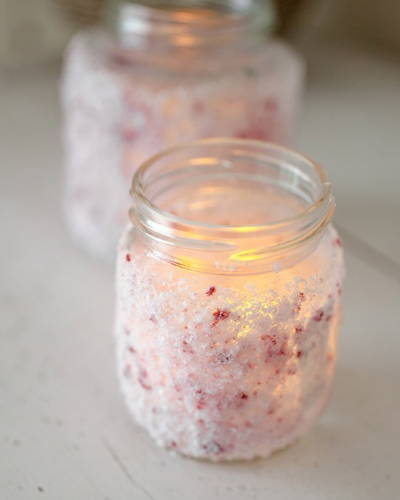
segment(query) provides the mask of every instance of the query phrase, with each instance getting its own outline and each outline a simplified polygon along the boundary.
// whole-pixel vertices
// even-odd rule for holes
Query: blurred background
[[[338,216],[345,213],[344,226],[351,224],[351,231],[360,237],[370,236],[370,245],[396,257],[400,251],[399,237],[397,231],[388,231],[383,221],[388,221],[399,208],[397,204],[399,179],[398,169],[392,170],[393,164],[399,160],[398,133],[400,122],[400,2],[393,0],[265,0],[266,7],[272,5],[276,12],[275,33],[289,42],[306,62],[306,89],[296,132],[294,145],[326,166],[333,182],[341,187],[335,191],[338,199]],[[88,26],[101,23],[104,0],[0,0],[0,95],[3,120],[1,124],[3,165],[25,162],[24,158],[17,160],[15,144],[19,144],[19,134],[42,134],[41,139],[33,148],[41,152],[60,174],[63,160],[61,152],[59,102],[59,78],[64,48],[73,34]],[[378,192],[382,194],[385,202],[379,198],[379,210],[369,210],[368,223],[365,217],[366,210],[377,197]],[[60,177],[52,184],[53,193],[61,195]],[[383,163],[390,169],[391,183],[382,173]],[[366,194],[372,197],[366,202]]]
[[[400,4],[395,0],[383,0],[379,2],[371,0],[273,0],[278,15],[276,31],[280,34],[290,38],[298,43],[318,37],[325,39],[336,39],[346,43],[358,41],[391,51],[400,51]],[[49,61],[59,58],[67,41],[73,33],[82,27],[99,22],[104,0],[36,0],[32,2],[25,0],[16,1],[10,0],[0,0],[0,25],[1,29],[0,52],[0,61],[3,66],[15,66]]]

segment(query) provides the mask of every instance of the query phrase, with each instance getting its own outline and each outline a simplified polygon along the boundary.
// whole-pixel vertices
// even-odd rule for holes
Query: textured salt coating
[[[333,228],[329,227],[326,234],[311,255],[292,268],[256,276],[225,276],[207,275],[178,268],[157,260],[144,248],[132,229],[128,228],[120,241],[117,270],[117,310],[116,331],[119,375],[123,393],[130,411],[137,421],[146,428],[158,444],[186,455],[215,461],[263,457],[289,444],[309,428],[323,410],[329,396],[334,368],[337,332],[340,319],[340,299],[343,274],[343,258],[341,242]]]
[[[175,75],[170,71],[156,74],[122,60],[117,65],[110,57],[111,44],[101,32],[91,31],[79,34],[73,39],[67,52],[62,85],[62,97],[65,120],[66,192],[65,210],[71,231],[86,248],[96,255],[113,255],[118,238],[124,226],[129,203],[128,191],[133,172],[147,158],[165,147],[185,141],[204,137],[221,136],[258,139],[287,144],[292,127],[302,80],[302,68],[295,56],[283,45],[271,42],[256,56],[246,57],[246,65],[236,71],[205,78],[190,73]]]

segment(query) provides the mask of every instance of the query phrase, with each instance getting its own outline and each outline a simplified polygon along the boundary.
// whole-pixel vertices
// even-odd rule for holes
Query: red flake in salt
[[[295,329],[295,333],[299,333],[303,332],[303,327],[301,326],[296,326]]]
[[[313,319],[314,321],[319,322],[321,321],[324,315],[324,312],[323,311],[319,311],[314,315]]]
[[[302,355],[303,354],[302,351],[297,351],[297,355],[296,353],[297,358],[300,358]]]
[[[271,410],[268,410],[267,414],[269,415],[273,415],[275,411],[274,409],[269,409]]]
[[[275,374],[279,374],[280,373],[280,369],[276,369],[275,372]]]
[[[203,102],[199,101],[195,101],[193,104],[193,109],[196,114],[199,114],[203,112],[205,107]]]
[[[206,401],[207,395],[202,389],[198,389],[197,391],[196,389],[196,394],[200,394],[200,396],[198,400],[197,401],[196,408],[199,409],[203,409],[206,405]]]
[[[219,352],[216,356],[216,361],[217,361],[222,364],[227,363],[228,363],[232,360],[233,356],[231,354],[224,352]]]
[[[217,453],[223,453],[225,450],[223,446],[218,443],[219,442],[214,441],[214,444],[217,450]]]
[[[216,291],[216,287],[215,286],[211,286],[206,293],[209,296],[213,295]]]
[[[268,340],[271,344],[276,345],[277,343],[276,336],[274,335],[263,335],[260,337],[262,341]]]
[[[170,443],[170,447],[175,448],[177,445],[178,444],[174,441],[171,441]]]
[[[212,441],[208,443],[203,445],[202,444],[202,448],[208,452],[216,455],[224,452],[225,450],[219,443],[215,441]]]
[[[230,312],[229,311],[217,309],[213,314],[214,320],[211,326],[215,326],[220,320],[224,320],[228,318],[230,314]]]
[[[129,58],[124,54],[120,53],[116,53],[112,55],[112,60],[115,64],[123,66],[130,66],[131,64],[131,62]],[[126,101],[127,96],[124,96]]]
[[[271,98],[269,98],[265,100],[264,105],[265,110],[272,113],[276,112],[278,108],[278,104],[276,100]]]
[[[132,353],[136,353],[136,349],[135,351],[134,347],[130,346],[128,347],[128,351]]]
[[[215,442],[214,442],[217,449],[217,453],[223,453],[225,450],[219,443]]]
[[[127,262],[131,262],[131,256],[128,252],[125,257]]]
[[[300,312],[301,310],[301,303],[305,301],[305,295],[303,292],[299,292],[298,295],[298,303],[294,305],[293,311],[296,313]]]
[[[147,375],[148,377],[147,370],[146,370],[142,368],[139,373],[138,380],[139,384],[146,390],[150,390],[153,388],[148,384],[147,379]]]
[[[336,246],[341,247],[343,246],[342,241],[338,236],[333,242],[333,245]]]
[[[139,135],[138,131],[131,127],[127,126],[122,128],[120,134],[121,132],[121,137],[125,142],[130,143],[134,141],[138,136]]]
[[[238,132],[234,134],[234,137],[245,139],[251,139],[266,140],[267,136],[265,129],[266,128],[261,125],[257,124],[251,124],[248,128],[239,130]]]
[[[245,400],[249,399],[248,398],[248,395],[244,392],[242,392],[239,394],[239,398]]]
[[[187,353],[193,354],[194,352],[192,346],[185,340],[182,341],[183,347],[182,352]]]

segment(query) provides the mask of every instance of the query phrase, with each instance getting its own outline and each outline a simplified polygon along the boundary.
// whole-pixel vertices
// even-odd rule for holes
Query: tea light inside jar
[[[160,444],[191,456],[219,460],[264,456],[289,443],[305,431],[321,412],[328,397],[335,358],[336,336],[340,314],[339,298],[343,271],[341,243],[334,229],[329,226],[315,248],[304,258],[289,266],[277,258],[276,266],[266,272],[243,273],[243,265],[251,266],[260,258],[260,248],[279,243],[290,235],[283,230],[261,240],[250,236],[256,225],[284,221],[306,211],[307,202],[295,193],[259,179],[228,173],[224,175],[200,177],[161,191],[153,201],[162,210],[192,222],[192,239],[203,240],[202,225],[223,225],[222,234],[226,228],[239,228],[236,233],[250,241],[245,249],[207,249],[193,253],[183,245],[172,255],[175,265],[167,264],[150,244],[136,242],[129,228],[121,240],[118,267],[118,305],[117,332],[120,379],[127,403],[134,416]],[[221,274],[206,272],[203,263],[211,260],[215,266],[221,260]]]

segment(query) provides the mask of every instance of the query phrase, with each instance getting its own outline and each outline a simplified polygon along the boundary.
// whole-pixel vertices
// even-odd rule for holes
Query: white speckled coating
[[[128,228],[120,241],[117,271],[117,314],[116,329],[119,377],[128,407],[135,418],[159,444],[193,457],[215,460],[249,459],[258,456],[265,456],[293,441],[313,423],[324,407],[329,395],[334,368],[337,332],[340,319],[340,298],[343,275],[343,258],[341,244],[334,229],[330,226],[316,250],[303,261],[291,268],[258,276],[212,276],[181,269],[154,259],[133,229]]]
[[[62,85],[62,97],[65,121],[66,189],[65,210],[70,229],[76,238],[91,252],[98,255],[113,256],[118,238],[124,226],[129,203],[128,191],[133,172],[145,159],[168,146],[202,137],[225,136],[260,139],[280,143],[287,143],[290,136],[302,81],[302,66],[290,50],[282,44],[271,42],[258,54],[252,54],[253,60],[246,59],[246,67],[209,77],[190,74],[155,73],[136,66],[113,63],[110,56],[110,43],[101,31],[90,31],[75,35],[67,52]]]

